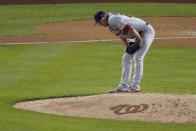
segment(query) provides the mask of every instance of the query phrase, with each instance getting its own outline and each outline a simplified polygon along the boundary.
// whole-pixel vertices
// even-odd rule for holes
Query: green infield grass
[[[0,59],[0,84],[0,131],[10,130],[25,131],[30,130],[34,131],[53,130],[76,131],[111,131],[115,130],[122,131],[128,131],[132,129],[139,131],[152,131],[156,130],[163,131],[187,131],[185,130],[193,131],[196,129],[196,125],[191,123],[183,124],[168,124],[133,121],[124,121],[69,117],[63,117],[15,109],[12,107],[15,102],[30,99],[38,99],[52,97],[69,96],[88,95],[105,93],[109,90],[115,88],[118,84],[121,72],[121,58],[123,51],[123,45],[119,42],[99,42],[101,43],[77,44],[57,44],[35,45],[22,45],[0,46],[0,50],[1,54]],[[196,94],[195,82],[196,76],[196,59],[194,55],[196,52],[195,48],[173,47],[153,45],[146,57],[145,62],[145,73],[142,83],[142,88],[144,92],[175,93],[183,94],[185,93]]]
[[[173,4],[153,3],[102,3],[98,4],[57,4],[35,5],[0,5],[0,14],[1,18],[0,23],[0,35],[26,35],[33,34],[35,35],[41,33],[36,30],[35,26],[39,24],[54,22],[61,21],[81,19],[92,19],[95,11],[102,9],[103,10],[123,13],[136,16],[196,16],[196,4]]]

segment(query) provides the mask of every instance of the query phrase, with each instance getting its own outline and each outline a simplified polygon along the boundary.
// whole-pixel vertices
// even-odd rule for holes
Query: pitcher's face
[[[106,27],[108,24],[107,19],[107,15],[104,16],[104,18],[103,16],[99,22],[99,25],[102,26]]]

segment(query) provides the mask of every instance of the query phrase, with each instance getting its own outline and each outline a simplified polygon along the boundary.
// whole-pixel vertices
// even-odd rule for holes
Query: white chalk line
[[[15,45],[19,44],[17,45],[28,44],[48,44],[52,43],[50,44],[55,43],[61,44],[74,43],[84,43],[99,42],[103,42],[114,41],[118,41],[121,39],[99,39],[101,40],[96,39],[94,40],[84,40],[68,41],[61,41],[57,42],[59,41],[51,42],[47,41],[49,42],[23,42],[17,43],[19,42],[7,43],[0,43],[0,45]],[[154,39],[159,40],[165,40],[180,39],[196,39],[196,36],[189,37],[185,37],[186,36],[182,37],[158,37]]]

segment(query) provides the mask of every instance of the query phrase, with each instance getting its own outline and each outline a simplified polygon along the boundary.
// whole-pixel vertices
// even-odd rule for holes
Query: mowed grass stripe
[[[100,9],[108,11],[117,12],[123,13],[135,16],[196,16],[196,4],[182,4],[148,3],[95,3],[89,4],[58,4],[24,5],[0,5],[0,14],[1,18],[0,25],[1,30],[0,31],[0,35],[25,35],[32,34],[36,35],[41,33],[36,29],[36,25],[40,24],[71,20],[88,19],[92,19],[95,12]]]
[[[11,52],[15,56],[10,56],[8,60],[4,60],[3,56],[0,58],[3,62],[0,67],[1,72],[0,77],[0,83],[5,83],[4,76],[9,75],[9,76],[24,75],[10,81],[5,88],[0,88],[0,130],[26,130],[30,129],[38,131],[47,130],[63,130],[67,131],[82,130],[86,131],[90,130],[101,131],[114,131],[112,130],[127,131],[134,129],[140,131],[145,130],[147,131],[158,130],[162,131],[167,130],[177,131],[178,130],[188,130],[193,131],[196,129],[195,124],[174,124],[152,123],[144,122],[124,121],[106,120],[85,118],[67,117],[63,117],[19,110],[13,108],[12,105],[17,101],[29,99],[37,99],[49,97],[54,97],[80,95],[90,95],[94,94],[105,93],[109,90],[117,86],[121,75],[121,57],[123,53],[123,45],[119,42],[96,42],[98,43],[78,44],[62,44],[30,45],[0,46],[0,51],[7,52]],[[184,63],[190,67],[185,69],[188,71],[196,70],[194,58],[195,50],[194,48],[171,47],[153,45],[146,57],[145,62],[145,71],[142,83],[142,88],[143,92],[189,93],[196,93],[195,82],[196,77],[193,73],[180,76],[178,73],[179,68],[183,70],[184,67],[178,66],[178,64]],[[183,81],[179,81],[179,79],[186,79]],[[171,62],[173,58],[175,62]],[[7,71],[2,71],[6,68]],[[187,77],[191,78],[188,81]],[[17,71],[24,71],[22,73]]]
[[[162,91],[160,92],[169,93],[191,93],[195,94],[195,89],[196,83],[195,81],[196,77],[195,72],[196,74],[196,59],[194,55],[196,51],[193,47],[193,49],[189,48],[175,47],[153,46],[152,51],[151,49],[149,53],[147,56],[145,63],[145,73],[143,82],[144,86],[151,84],[150,85],[152,86],[148,88],[148,90],[154,92],[159,92],[160,89]]]
[[[12,88],[16,86],[14,85],[17,85],[16,92],[19,91],[19,92],[24,89],[27,88],[31,89],[31,83],[30,83],[24,87],[25,86],[18,86],[18,83],[24,84],[20,81],[27,78],[32,78],[32,74],[37,68],[39,69],[42,65],[46,64],[58,55],[62,50],[60,46],[58,47],[57,45],[54,49],[53,46],[41,46],[41,47],[29,45],[21,46],[20,45],[18,46],[12,45],[14,46],[2,46],[0,49],[0,50],[4,51],[12,49],[12,53],[8,54],[6,54],[12,58],[8,59],[2,55],[0,59],[6,62],[2,63],[1,64],[0,69],[1,67],[0,75],[0,79],[1,83],[0,88],[1,89],[3,90],[7,88]],[[20,90],[17,89],[20,88]]]
[[[120,43],[110,44],[113,42],[102,42],[98,44],[78,44],[70,45],[72,44],[63,45],[59,44],[51,45],[20,45],[12,47],[14,52],[23,48],[20,53],[0,67],[1,69],[0,79],[1,85],[1,90],[5,92],[0,95],[7,96],[5,95],[15,96],[20,98],[33,97],[40,97],[72,95],[82,95],[102,93],[106,92],[111,89],[115,88],[118,84],[121,72],[121,58],[123,51],[123,47]],[[177,48],[153,46],[146,57],[145,62],[144,78],[142,82],[142,87],[144,87],[144,92],[156,92],[179,93],[196,93],[195,86],[196,84],[194,80],[196,79],[195,72],[196,62],[193,56],[196,53],[194,49],[177,47]],[[8,46],[1,46],[1,50],[9,50]],[[21,89],[25,93],[21,95]]]
[[[10,80],[10,84],[7,84],[7,89],[10,87],[15,90],[14,94],[18,97],[31,97],[28,95],[33,95],[39,97],[59,95],[82,95],[93,94],[104,91],[98,89],[103,89],[111,84],[114,77],[110,76],[113,74],[117,76],[116,78],[119,78],[120,70],[115,72],[111,71],[110,73],[102,74],[107,70],[113,69],[117,66],[111,67],[114,64],[119,65],[120,65],[121,57],[119,53],[119,60],[118,64],[116,64],[114,57],[114,52],[110,51],[111,47],[106,45],[88,45],[86,46],[81,44],[73,45],[70,44],[66,45],[58,45],[35,45],[37,46],[30,45],[28,46],[32,46],[29,50],[24,52],[21,59],[21,55],[16,59],[11,60],[17,62],[15,66],[16,70],[8,72],[8,76],[13,74],[15,76],[19,75],[22,78],[11,81]],[[25,68],[23,70],[26,74],[26,76],[22,75],[17,70],[21,68]],[[9,93],[9,90],[3,89],[5,90],[3,95],[7,95],[5,92]],[[119,46],[111,45],[113,48],[114,46],[117,51]],[[12,68],[12,66],[7,66],[8,70]],[[30,58],[30,61],[23,61]],[[24,93],[21,95],[21,91],[22,89]],[[20,48],[18,45],[15,49]],[[110,60],[109,64],[105,64]],[[0,80],[5,81],[5,78]],[[104,52],[102,49],[105,47]],[[46,50],[50,49],[51,51]],[[20,91],[18,89],[20,87]],[[93,51],[96,50],[96,52]],[[104,75],[104,77],[101,76]],[[104,89],[107,90],[107,88]]]

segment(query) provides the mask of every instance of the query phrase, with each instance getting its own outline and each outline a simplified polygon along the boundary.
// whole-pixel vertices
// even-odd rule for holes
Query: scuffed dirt
[[[76,97],[71,97],[51,99],[40,100],[17,103],[14,107],[20,109],[22,109],[39,112],[51,114],[69,116],[74,116],[96,118],[125,120],[155,121],[167,123],[196,123],[196,95],[183,95],[161,94],[155,94],[151,93],[141,94],[130,94],[107,94],[90,96]]]

